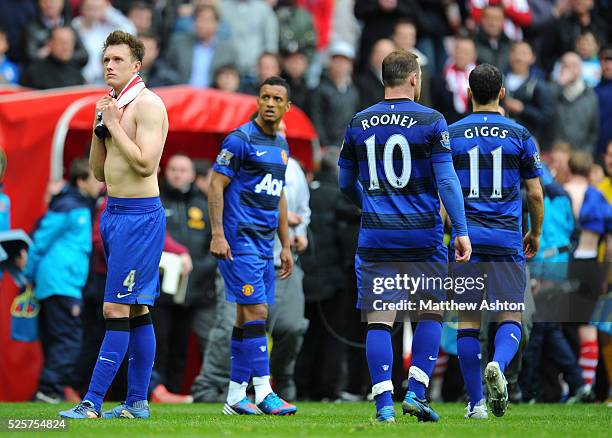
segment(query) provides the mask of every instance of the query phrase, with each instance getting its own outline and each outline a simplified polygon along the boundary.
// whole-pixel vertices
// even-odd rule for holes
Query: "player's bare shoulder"
[[[144,89],[135,100],[134,103],[135,110],[138,115],[146,117],[151,116],[158,117],[163,114],[164,124],[164,131],[167,131],[168,120],[166,107],[162,99],[154,92],[149,89]]]

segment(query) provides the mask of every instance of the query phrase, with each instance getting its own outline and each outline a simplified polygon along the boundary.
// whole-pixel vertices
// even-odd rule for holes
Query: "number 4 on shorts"
[[[136,272],[135,270],[131,270],[125,278],[122,285],[127,287],[128,292],[132,292],[133,288],[135,284],[135,276]]]

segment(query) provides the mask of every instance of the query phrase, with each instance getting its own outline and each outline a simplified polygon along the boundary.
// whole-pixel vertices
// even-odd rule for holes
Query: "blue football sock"
[[[92,402],[96,410],[100,411],[104,397],[109,387],[113,381],[116,373],[123,360],[129,344],[130,336],[129,317],[123,318],[111,318],[106,320],[106,333],[102,343],[87,393],[83,399]]]
[[[250,369],[247,355],[243,347],[243,329],[238,327],[234,327],[230,344],[231,357],[230,380],[240,384],[246,382],[248,383],[250,379]]]
[[[424,399],[427,385],[423,380],[428,382],[431,377],[436,361],[438,355],[442,329],[442,325],[439,316],[435,315],[431,316],[421,315],[421,319],[418,323],[413,337],[412,350],[412,358],[411,369],[409,374],[408,389],[414,392],[419,399]]]
[[[393,352],[391,340],[391,327],[385,324],[374,323],[368,325],[366,341],[366,355],[375,397],[376,407],[377,413],[382,407],[389,406],[393,406],[392,395],[392,385],[391,380],[392,376]]]
[[[243,324],[243,352],[248,361],[251,376],[257,377],[270,376],[270,371],[269,360],[265,327],[265,321],[259,320],[247,322]]]
[[[513,321],[502,321],[498,327],[494,341],[495,349],[493,360],[498,363],[502,372],[504,372],[506,367],[514,357],[519,348],[522,334],[521,325],[519,322]]]
[[[146,401],[148,397],[148,390],[155,356],[156,346],[156,342],[154,329],[150,313],[130,319],[130,333],[128,363],[128,390],[126,400],[126,404],[131,406],[140,401]]]
[[[459,362],[468,396],[472,407],[483,398],[482,376],[481,367],[480,352],[479,329],[459,329],[457,336],[457,349]]]

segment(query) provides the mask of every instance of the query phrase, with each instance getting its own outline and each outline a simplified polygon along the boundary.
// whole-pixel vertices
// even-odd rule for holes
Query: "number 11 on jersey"
[[[493,181],[491,199],[502,199],[502,148],[500,145],[499,147],[490,152],[493,156]],[[478,198],[480,194],[479,191],[479,150],[477,145],[468,151],[470,163],[470,189],[468,198]]]

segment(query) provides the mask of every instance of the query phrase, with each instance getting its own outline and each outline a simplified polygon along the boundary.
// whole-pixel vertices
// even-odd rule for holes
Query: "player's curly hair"
[[[503,75],[498,68],[490,64],[485,63],[480,65],[473,69],[469,76],[469,85],[474,99],[476,103],[483,105],[490,103],[496,100],[499,96],[500,91],[503,86]]]
[[[135,36],[123,31],[115,30],[108,35],[104,44],[103,49],[103,54],[109,46],[118,45],[124,44],[128,46],[132,55],[133,59],[142,62],[145,52],[145,48],[143,43]]]

